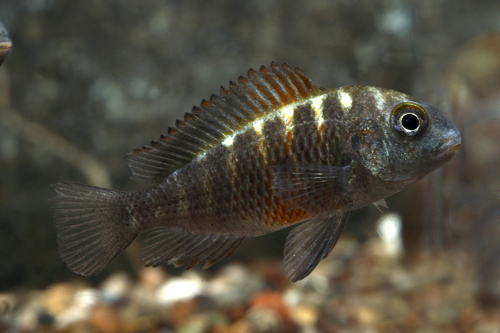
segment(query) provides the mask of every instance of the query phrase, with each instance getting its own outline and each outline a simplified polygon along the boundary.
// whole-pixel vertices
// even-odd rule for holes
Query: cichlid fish
[[[206,269],[225,255],[229,256],[245,238],[262,235],[302,222],[288,234],[284,252],[287,277],[294,282],[306,277],[336,244],[350,211],[374,203],[384,205],[383,199],[413,183],[452,158],[460,146],[461,138],[457,129],[447,118],[432,106],[399,92],[375,87],[351,86],[329,89],[318,87],[299,68],[292,70],[286,63],[282,66],[272,63],[270,68],[261,67],[259,71],[249,70],[247,75],[221,89],[220,95],[212,95],[210,101],[204,100],[158,140],[128,154],[127,159],[135,180],[153,186],[145,190],[126,192],[67,182],[52,185],[57,194],[51,201],[61,257],[72,271],[87,276],[100,272],[142,232],[148,232],[141,254],[141,260],[147,266],[157,266],[164,263],[179,265],[189,263],[188,269],[203,262]]]

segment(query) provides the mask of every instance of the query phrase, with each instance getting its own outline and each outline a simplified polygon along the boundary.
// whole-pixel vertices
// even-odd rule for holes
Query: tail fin
[[[123,192],[70,182],[61,182],[52,186],[59,195],[50,199],[61,257],[69,269],[77,273],[88,277],[98,273],[102,270],[136,238],[137,232],[133,230],[127,222],[128,217],[124,213],[124,204],[121,199]]]

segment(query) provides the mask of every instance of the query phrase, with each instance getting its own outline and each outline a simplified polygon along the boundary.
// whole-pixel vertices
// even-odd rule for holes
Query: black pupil
[[[417,129],[419,125],[419,121],[417,117],[415,115],[411,114],[406,114],[402,117],[401,122],[402,126],[407,130],[413,130]]]

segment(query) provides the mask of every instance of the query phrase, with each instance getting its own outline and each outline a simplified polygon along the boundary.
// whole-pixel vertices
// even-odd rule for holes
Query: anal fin
[[[150,231],[141,251],[141,261],[147,266],[151,266],[155,267],[165,263],[173,264],[179,266],[189,262],[188,269],[204,262],[203,270],[210,267],[225,255],[229,257],[245,238],[236,238],[228,235],[220,234],[193,234],[181,231],[166,229],[158,229]]]
[[[304,223],[293,229],[289,234],[286,241],[284,254],[285,268],[288,278],[293,282],[298,281],[308,276],[321,260],[325,258],[331,251],[337,242],[347,220],[349,213],[341,213],[341,212],[325,218],[318,218]]]

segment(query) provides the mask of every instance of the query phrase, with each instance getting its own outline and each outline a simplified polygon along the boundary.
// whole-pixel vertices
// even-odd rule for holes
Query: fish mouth
[[[0,42],[0,66],[10,53],[12,49],[12,43],[8,42]]]
[[[6,53],[11,51],[12,47],[12,42],[10,40],[4,41],[1,40],[1,37],[0,40],[0,52],[1,54]]]
[[[12,47],[12,42],[9,40],[3,40],[5,41],[0,40],[0,49],[3,50],[10,50]]]
[[[434,149],[434,153],[439,156],[452,155],[458,152],[459,148],[461,145],[461,139],[460,135],[455,137],[449,138],[442,141],[441,144]]]

